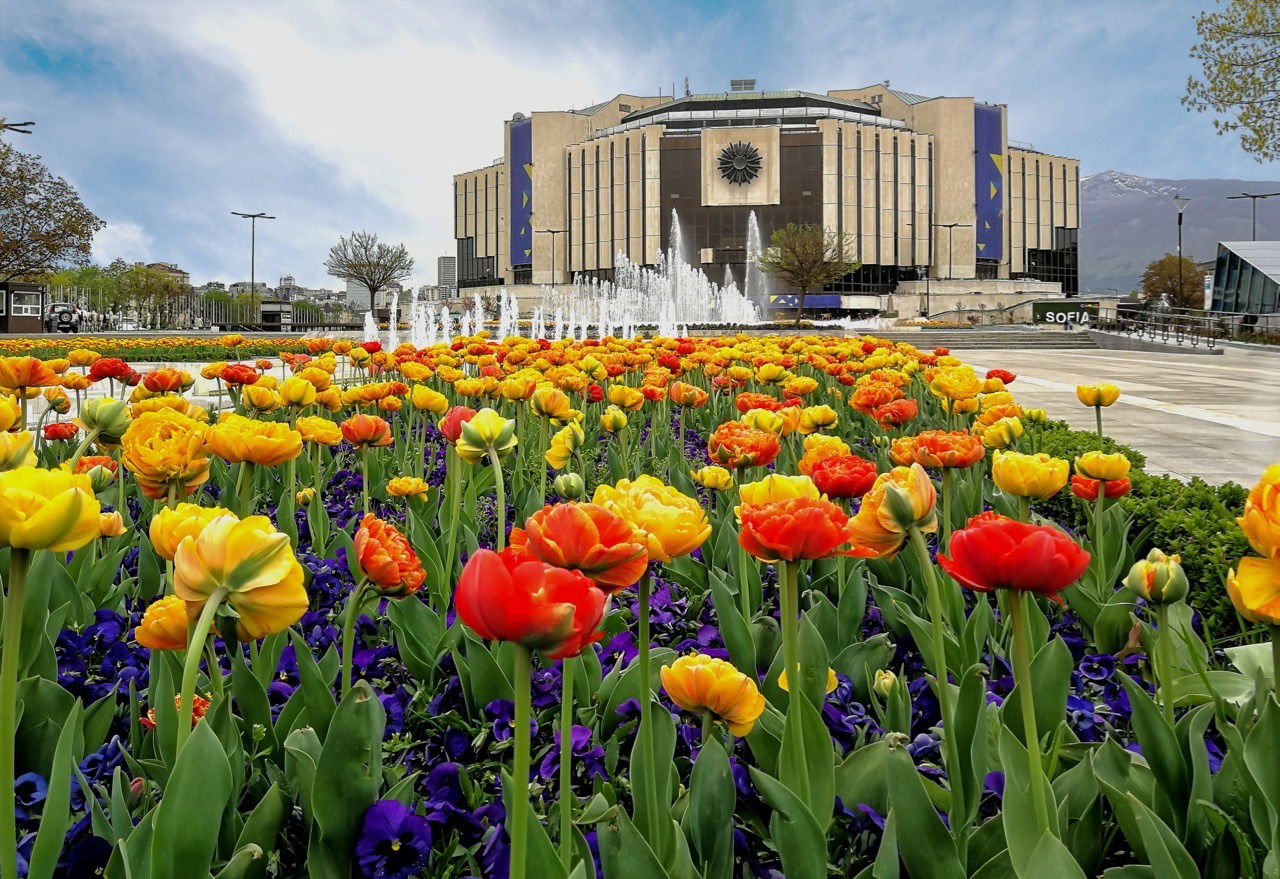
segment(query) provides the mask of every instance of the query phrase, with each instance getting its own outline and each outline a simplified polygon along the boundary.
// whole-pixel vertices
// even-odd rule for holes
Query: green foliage
[[[1215,113],[1214,126],[1220,135],[1239,131],[1242,148],[1261,162],[1280,158],[1280,37],[1280,8],[1271,0],[1230,0],[1224,7],[1202,13],[1196,20],[1199,42],[1191,50],[1191,57],[1202,63],[1203,77],[1190,76],[1182,103],[1195,111]]]

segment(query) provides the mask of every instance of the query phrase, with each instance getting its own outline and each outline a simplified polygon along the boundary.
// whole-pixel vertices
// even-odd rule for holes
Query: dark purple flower
[[[1115,669],[1115,658],[1108,654],[1086,654],[1079,663],[1078,670],[1083,677],[1093,681],[1101,681],[1110,679]]]
[[[365,879],[413,879],[423,874],[428,864],[432,837],[430,824],[398,801],[381,799],[366,811],[360,836],[355,847],[356,860]]]
[[[16,778],[14,785],[14,795],[18,820],[27,820],[29,813],[29,809],[43,802],[47,794],[48,785],[43,776],[33,772],[28,772]]]

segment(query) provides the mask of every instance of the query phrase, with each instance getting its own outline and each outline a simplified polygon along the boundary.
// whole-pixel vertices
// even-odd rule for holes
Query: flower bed
[[[1099,430],[1079,433],[1015,402],[1016,376],[998,369],[981,377],[951,356],[873,338],[793,337],[501,342],[480,336],[422,350],[315,340],[269,351],[238,340],[193,360],[279,355],[287,365],[215,362],[201,370],[234,408],[210,414],[187,397],[193,377],[172,366],[140,372],[102,350],[62,350],[63,358],[0,357],[0,564],[6,592],[0,686],[0,771],[14,782],[13,813],[0,813],[0,874],[21,876],[604,877],[932,876],[1263,875],[1278,838],[1271,753],[1280,731],[1268,627],[1280,622],[1280,466],[1249,492],[1145,475],[1142,456],[1103,435],[1116,388],[1079,388]],[[182,340],[141,340],[179,361]]]

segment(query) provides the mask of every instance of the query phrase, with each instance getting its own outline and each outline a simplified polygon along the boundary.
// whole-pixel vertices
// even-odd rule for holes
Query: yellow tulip
[[[199,535],[206,525],[218,518],[233,515],[229,510],[219,507],[203,507],[196,504],[182,502],[172,508],[164,507],[152,518],[148,534],[153,549],[158,557],[172,562],[178,546],[185,537],[194,537]]]
[[[806,475],[796,475],[770,474],[757,481],[739,485],[739,501],[744,505],[759,505],[796,497],[819,498],[821,494],[811,478]]]
[[[212,598],[225,599],[237,615],[237,636],[242,641],[251,641],[282,631],[298,620],[307,609],[308,599],[303,584],[303,570],[294,555],[288,536],[276,530],[267,517],[255,515],[239,521],[234,516],[223,516],[210,521],[197,536],[187,536],[178,545],[174,560],[174,594],[189,602],[204,603]]]
[[[611,403],[626,411],[635,411],[640,409],[644,402],[644,395],[639,389],[619,384],[614,384],[609,387],[607,395]]]
[[[836,689],[839,683],[834,669],[829,667],[825,688],[825,693],[830,694]],[[778,683],[779,688],[785,692],[789,692],[789,686],[785,669],[779,674]]]
[[[429,387],[420,384],[413,386],[410,390],[410,402],[418,411],[428,411],[434,414],[439,415],[447,411],[449,407],[448,399],[442,394]]]
[[[878,476],[870,491],[863,497],[859,510],[849,521],[850,545],[869,557],[878,558],[892,557],[899,551],[908,537],[910,527],[914,525],[922,531],[937,530],[936,501],[936,490],[923,467],[917,463],[909,467],[900,466]]]
[[[534,390],[528,401],[529,410],[537,417],[551,419],[561,419],[569,417],[569,413],[575,412],[568,396],[558,388],[552,387],[544,387]]]
[[[460,437],[455,445],[455,449],[460,457],[469,462],[479,462],[491,448],[500,459],[508,457],[516,446],[518,441],[515,435],[516,421],[504,418],[492,408],[484,408],[462,425]]]
[[[710,465],[691,471],[691,476],[699,485],[718,491],[726,491],[733,488],[733,478],[731,472],[720,466]]]
[[[317,387],[312,383],[300,377],[292,377],[282,383],[278,392],[280,400],[286,405],[300,409],[311,405],[315,402],[318,392]]]
[[[674,558],[687,555],[702,545],[711,532],[711,526],[703,509],[697,501],[649,474],[642,474],[634,480],[622,479],[615,485],[599,485],[594,494],[592,502],[612,510],[646,536],[650,559],[667,563]]]
[[[1265,557],[1280,561],[1280,464],[1274,464],[1267,468],[1259,481],[1251,490],[1245,504],[1243,514],[1237,521],[1254,550]]]
[[[423,498],[429,491],[431,486],[424,480],[417,477],[397,477],[390,480],[387,484],[387,492],[389,496],[394,497]]]
[[[101,513],[99,517],[99,537],[106,538],[120,536],[125,532],[125,524],[122,516],[119,511],[113,511],[109,513]]]
[[[0,471],[9,470],[25,467],[34,467],[37,461],[34,451],[34,435],[28,431],[14,433],[0,432]]]
[[[839,421],[837,412],[828,405],[819,405],[804,408],[801,413],[798,429],[801,434],[808,435],[834,425]]]
[[[1115,403],[1121,393],[1115,385],[1105,384],[1100,386],[1080,385],[1076,387],[1076,398],[1084,405],[1094,407],[1108,407]]]
[[[339,425],[328,419],[320,416],[306,416],[297,419],[295,426],[303,441],[331,447],[339,444],[343,440]]]
[[[731,733],[739,737],[749,735],[765,707],[765,700],[754,681],[727,661],[702,654],[692,654],[678,658],[672,665],[660,668],[660,676],[664,690],[673,702],[685,710],[698,713],[709,712],[726,723]]]
[[[213,453],[229,463],[247,462],[264,466],[274,466],[297,457],[302,452],[302,437],[300,432],[283,423],[258,421],[234,414],[229,414],[218,423],[208,428],[205,437],[205,445]]]
[[[982,390],[983,382],[970,366],[958,366],[939,370],[929,385],[930,390],[935,396],[947,398],[952,401],[976,397]]]
[[[1109,481],[1121,479],[1129,475],[1131,465],[1129,459],[1121,453],[1115,453],[1107,454],[1100,451],[1089,451],[1075,459],[1075,470],[1082,475],[1097,480]]]
[[[765,409],[750,409],[739,418],[741,422],[755,429],[779,435],[783,434],[785,423],[783,417],[777,412]]]
[[[1229,571],[1227,582],[1228,594],[1238,613],[1247,620],[1272,626],[1280,626],[1280,561],[1270,558],[1245,557],[1241,559],[1237,568]]]
[[[1006,451],[997,451],[992,458],[992,481],[1005,493],[1020,497],[1047,499],[1061,490],[1068,481],[1070,467],[1066,460],[1052,457],[1045,453],[1029,454]]]
[[[1023,435],[1025,429],[1020,419],[1004,416],[985,428],[974,428],[981,431],[981,436],[984,447],[994,449],[1005,449],[1017,439]]]
[[[62,552],[78,549],[98,536],[100,505],[93,493],[89,476],[66,471],[25,467],[0,473],[0,545],[29,550],[46,549]]]
[[[0,393],[0,431],[9,431],[16,426],[25,427],[17,424],[21,418],[21,407],[12,397]]]
[[[624,429],[628,426],[628,419],[625,413],[615,405],[609,405],[602,413],[600,417],[600,424],[603,429],[612,434]]]
[[[210,462],[204,447],[205,425],[172,409],[162,409],[144,414],[130,424],[122,438],[122,462],[135,476],[141,489],[148,498],[163,499],[171,491],[182,497],[192,494],[208,480]]]
[[[177,596],[169,595],[158,599],[148,606],[141,621],[134,631],[134,637],[138,644],[152,650],[182,650],[187,644],[189,620],[187,602]]]

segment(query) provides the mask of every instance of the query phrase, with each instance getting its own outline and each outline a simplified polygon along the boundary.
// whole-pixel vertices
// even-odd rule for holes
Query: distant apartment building
[[[190,274],[175,264],[160,262],[147,263],[137,262],[134,267],[144,267],[151,270],[165,273],[172,276],[184,286],[190,286]]]
[[[456,290],[458,286],[457,271],[457,256],[439,256],[437,262],[437,285],[450,290]]]
[[[227,293],[233,297],[242,295],[251,291],[260,296],[266,296],[272,294],[272,290],[266,282],[256,282],[252,283],[245,281],[240,281],[230,284],[227,288]]]

